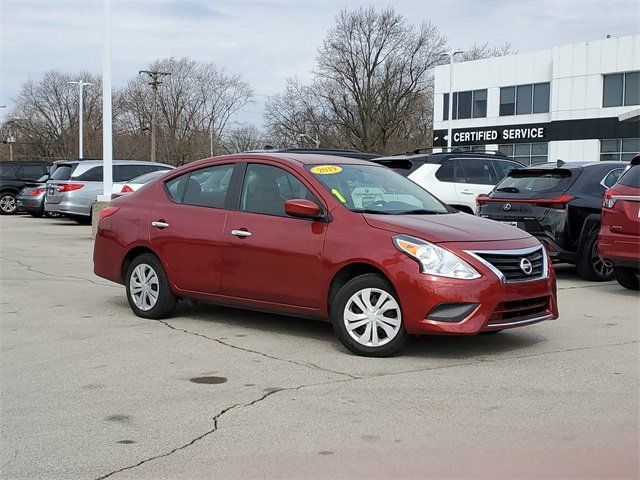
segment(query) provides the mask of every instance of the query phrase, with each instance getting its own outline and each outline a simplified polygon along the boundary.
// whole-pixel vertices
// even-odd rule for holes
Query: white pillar
[[[102,80],[103,94],[103,195],[98,198],[99,201],[110,201],[112,190],[113,156],[112,123],[112,103],[111,80],[111,0],[104,0],[104,42],[103,65],[103,76]]]

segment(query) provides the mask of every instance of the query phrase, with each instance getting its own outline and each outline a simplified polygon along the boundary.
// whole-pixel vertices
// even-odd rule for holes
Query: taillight
[[[564,194],[559,197],[548,199],[541,199],[532,201],[530,202],[538,206],[543,207],[557,209],[566,209],[568,203],[576,197],[568,194]]]
[[[34,188],[29,194],[29,196],[37,196],[41,195],[44,191],[44,189],[40,188]]]
[[[605,208],[612,208],[614,205],[617,199],[613,198],[615,196],[620,194],[616,191],[610,188],[610,189],[606,190],[606,191],[603,198],[602,206]]]
[[[575,198],[575,196],[567,194],[560,195],[562,196],[551,198],[532,198],[528,199],[516,198],[493,198],[486,195],[479,195],[476,199],[476,205],[481,206],[490,203],[508,203],[512,204],[517,203],[525,203],[545,208],[566,209],[569,202]]]
[[[58,186],[57,189],[58,192],[65,192],[74,191],[83,188],[84,184],[74,183],[71,183],[67,184],[63,184]]]
[[[134,191],[130,186],[126,185],[124,185],[121,190],[121,193],[130,193]]]
[[[111,216],[117,212],[120,208],[121,207],[115,206],[110,206],[105,208],[100,212],[100,216],[98,222],[99,223],[101,222],[108,217]]]
[[[476,205],[479,207],[489,202],[491,200],[490,199],[487,195],[483,194],[481,194],[476,197]]]

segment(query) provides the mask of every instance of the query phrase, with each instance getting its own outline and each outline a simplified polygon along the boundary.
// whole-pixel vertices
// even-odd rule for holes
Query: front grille
[[[546,268],[543,247],[539,246],[535,250],[527,249],[520,251],[482,251],[470,252],[485,263],[490,268],[500,277],[502,274],[503,280],[512,282],[537,279],[543,277],[546,273]],[[526,261],[530,262],[531,271],[527,273],[526,268],[528,265]],[[525,260],[523,269],[523,259]]]
[[[522,300],[503,302],[498,305],[490,317],[487,325],[489,326],[509,322],[525,321],[529,319],[534,319],[545,315],[550,312],[550,296],[539,297]]]

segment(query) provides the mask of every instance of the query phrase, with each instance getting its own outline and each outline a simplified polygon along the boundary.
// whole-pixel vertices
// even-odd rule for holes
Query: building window
[[[609,107],[635,105],[640,105],[640,71],[632,72],[604,75],[603,90],[603,107]]]
[[[611,139],[601,140],[601,148],[600,161],[623,161],[627,162],[640,152],[640,138],[627,138],[623,139]]]
[[[453,94],[452,116],[454,120],[458,119],[477,118],[481,118],[486,117],[487,107],[487,89],[473,91],[455,92]],[[445,92],[443,104],[443,120],[448,120],[449,98],[449,94]]]
[[[500,105],[499,114],[502,116],[549,112],[550,89],[550,85],[547,81],[546,83],[533,84],[503,87],[500,90]]]
[[[457,146],[453,147],[453,151],[460,152],[482,151],[486,151],[488,146],[484,145],[472,145],[470,146]]]
[[[525,165],[532,165],[544,163],[547,163],[548,159],[548,143],[522,143],[520,144],[504,144],[498,146],[498,150],[508,156]]]

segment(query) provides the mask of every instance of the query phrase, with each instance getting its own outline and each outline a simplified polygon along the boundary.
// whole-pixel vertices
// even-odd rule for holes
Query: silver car
[[[91,224],[91,211],[93,203],[97,200],[97,196],[103,193],[103,162],[99,160],[76,160],[72,161],[57,162],[55,170],[47,183],[45,202],[45,211],[60,213],[80,223]],[[113,182],[125,182],[146,173],[159,170],[168,170],[174,167],[159,163],[130,160],[113,160]]]

